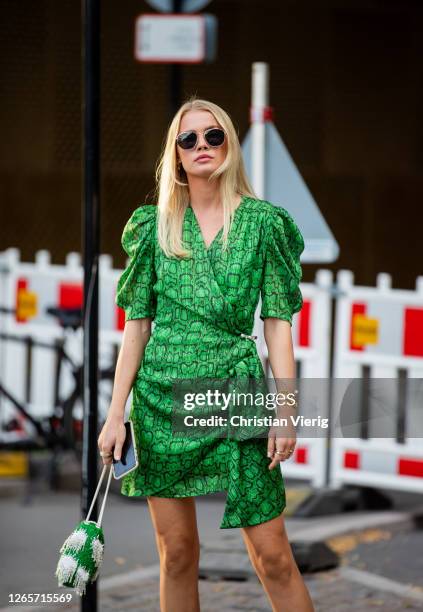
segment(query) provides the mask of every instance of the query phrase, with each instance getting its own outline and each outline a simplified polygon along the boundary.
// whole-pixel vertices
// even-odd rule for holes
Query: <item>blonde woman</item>
[[[261,294],[261,314],[274,378],[295,378],[295,366],[291,336],[292,315],[302,307],[300,255],[304,248],[303,237],[287,210],[256,198],[246,176],[238,137],[228,113],[214,103],[193,97],[183,104],[172,120],[157,170],[157,205],[143,204],[134,211],[123,230],[122,245],[131,261],[118,280],[116,302],[125,312],[125,328],[116,370],[113,395],[108,417],[97,442],[104,462],[110,464],[112,453],[119,459],[124,437],[124,408],[132,388],[133,400],[129,417],[134,425],[138,443],[139,467],[123,478],[121,492],[128,496],[146,496],[155,530],[161,568],[160,591],[161,611],[192,612],[200,611],[198,588],[199,541],[194,497],[218,491],[228,491],[220,529],[240,528],[252,563],[274,610],[313,611],[313,606],[291,551],[282,514],[287,501],[279,463],[290,456],[295,446],[295,434],[287,438],[272,436],[246,439],[172,436],[172,381],[177,379],[212,378],[247,375],[256,378],[265,377],[252,332],[255,311]]]

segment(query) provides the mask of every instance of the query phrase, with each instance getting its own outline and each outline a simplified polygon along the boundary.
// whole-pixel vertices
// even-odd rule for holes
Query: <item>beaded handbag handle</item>
[[[108,493],[112,475],[113,469],[113,465],[111,462],[110,467],[109,475],[105,491],[103,498],[98,520],[96,521],[97,528],[101,526],[105,505]],[[97,497],[99,492],[104,475],[109,464],[105,464],[102,471],[96,490],[93,497],[91,505],[85,520],[88,521],[95,503]]]

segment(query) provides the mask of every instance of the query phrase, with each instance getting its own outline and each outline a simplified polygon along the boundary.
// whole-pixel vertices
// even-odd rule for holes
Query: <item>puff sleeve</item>
[[[132,214],[125,226],[121,238],[121,244],[129,259],[129,263],[118,280],[116,292],[115,303],[125,311],[125,321],[133,319],[148,317],[155,318],[156,308],[156,297],[153,291],[153,286],[156,280],[154,261],[155,243],[155,225],[157,214],[157,206],[148,204],[138,207]]]
[[[265,216],[264,240],[265,244],[264,269],[261,291],[262,302],[260,316],[262,320],[268,317],[274,317],[289,321],[292,327],[292,315],[302,309],[303,301],[299,283],[302,277],[302,270],[300,262],[300,256],[304,249],[304,239],[299,229],[291,216],[284,208],[272,204]]]

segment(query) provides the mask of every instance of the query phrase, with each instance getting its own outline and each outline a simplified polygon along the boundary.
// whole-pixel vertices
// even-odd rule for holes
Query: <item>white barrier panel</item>
[[[293,316],[292,334],[295,357],[297,364],[297,378],[314,378],[327,379],[329,375],[330,359],[330,352],[331,292],[333,276],[332,272],[325,269],[317,270],[314,284],[308,283],[299,284],[303,297],[303,305],[301,311]],[[317,437],[312,438],[303,436],[303,430],[299,426],[296,430],[297,442],[293,455],[287,460],[279,464],[284,476],[309,481],[315,488],[325,485],[326,461],[326,449],[327,441],[325,437]],[[260,319],[259,336],[258,340],[267,378],[272,378],[266,343],[264,342],[263,323]],[[309,405],[307,409],[307,416],[327,418],[328,414],[328,399],[327,394],[321,394],[321,405],[316,407],[317,412],[313,415]],[[298,398],[301,405],[301,391]],[[259,304],[257,313],[261,312]]]
[[[387,274],[378,274],[376,287],[354,286],[352,271],[340,270],[336,279],[340,292],[336,306],[334,368],[334,378],[388,379],[385,386],[395,397],[386,398],[385,405],[394,403],[394,410],[403,410],[404,424],[404,442],[397,442],[397,431],[398,415],[394,413],[393,418],[382,420],[371,402],[367,418],[368,438],[353,437],[343,438],[339,436],[333,439],[330,472],[331,484],[336,487],[346,483],[423,492],[423,439],[412,437],[422,430],[423,406],[414,407],[412,393],[408,398],[404,388],[413,387],[414,379],[423,377],[423,277],[417,278],[416,291],[391,289],[391,277]],[[384,428],[380,438],[382,423]]]

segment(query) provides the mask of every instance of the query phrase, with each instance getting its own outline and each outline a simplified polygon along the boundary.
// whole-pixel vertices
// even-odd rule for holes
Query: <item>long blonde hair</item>
[[[183,115],[190,110],[203,110],[211,112],[218,123],[227,134],[227,154],[223,163],[210,176],[208,181],[220,177],[219,184],[220,195],[223,206],[224,221],[222,235],[223,249],[227,248],[228,241],[227,237],[232,223],[233,214],[237,207],[238,198],[235,194],[256,197],[245,171],[239,140],[230,116],[219,106],[209,101],[191,96],[179,109],[170,123],[162,152],[157,163],[155,192],[158,209],[158,237],[159,243],[166,256],[186,257],[192,254],[182,246],[182,226],[185,212],[190,200],[189,188],[185,172],[182,167],[180,172],[177,167],[176,138],[180,130],[180,123]]]

